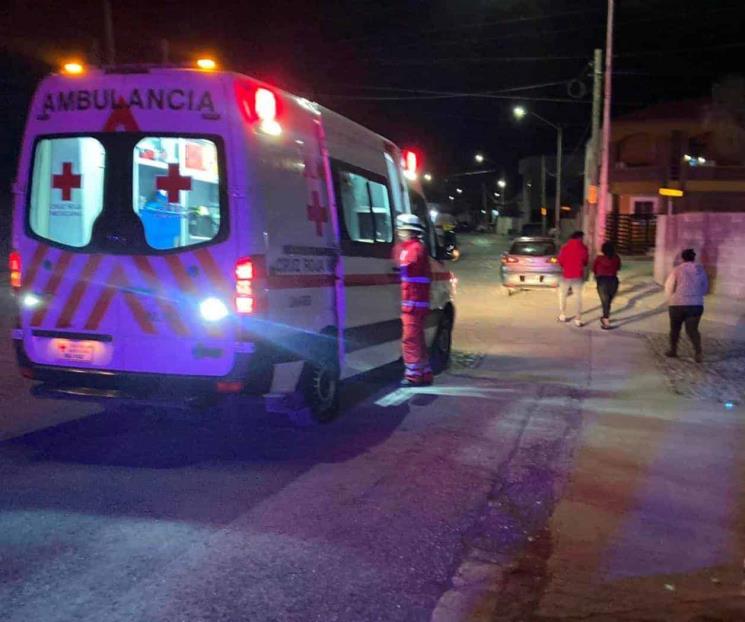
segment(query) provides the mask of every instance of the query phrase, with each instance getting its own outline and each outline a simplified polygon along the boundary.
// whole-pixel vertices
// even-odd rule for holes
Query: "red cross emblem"
[[[62,201],[71,201],[71,192],[74,187],[76,189],[81,188],[81,182],[82,176],[73,174],[72,171],[72,162],[64,162],[62,165],[62,173],[53,175],[52,180],[52,187],[55,189],[60,189],[62,193]]]
[[[312,203],[307,206],[307,216],[308,220],[316,224],[316,233],[320,238],[323,234],[323,224],[328,222],[328,209],[321,205],[318,191],[312,191]]]
[[[163,190],[167,192],[169,203],[179,203],[179,190],[191,190],[191,177],[181,176],[179,172],[179,167],[178,163],[170,163],[168,166],[168,176],[156,176],[156,186],[158,190]]]

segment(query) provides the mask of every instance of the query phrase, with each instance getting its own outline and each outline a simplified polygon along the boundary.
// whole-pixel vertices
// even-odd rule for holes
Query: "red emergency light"
[[[409,149],[405,149],[402,153],[402,167],[406,177],[412,179],[416,178],[420,162],[420,157],[416,151]]]
[[[235,90],[236,100],[246,122],[252,125],[257,125],[260,130],[267,134],[278,136],[282,130],[278,120],[281,110],[281,102],[276,93],[268,88],[256,85],[248,81],[235,82]]]

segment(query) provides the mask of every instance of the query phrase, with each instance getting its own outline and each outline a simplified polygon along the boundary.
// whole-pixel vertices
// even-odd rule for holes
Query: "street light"
[[[430,173],[426,173],[423,175],[423,179],[428,182],[431,182],[433,178],[431,174]]]
[[[476,153],[474,157],[475,161],[480,164],[484,162],[485,158],[483,154],[479,153]]]
[[[513,116],[519,120],[530,114],[557,131],[556,175],[555,218],[555,226],[558,236],[560,233],[561,199],[562,175],[562,156],[563,128],[559,125],[553,123],[540,115],[521,106],[517,106],[513,108]]]
[[[499,179],[501,180],[498,180],[497,184],[501,189],[505,189],[507,184],[506,185],[506,181],[503,179]]]
[[[459,194],[462,194],[463,193],[463,189],[459,188],[456,188],[456,192]]]
[[[452,195],[449,195],[449,200],[454,201],[455,199],[456,198]]]

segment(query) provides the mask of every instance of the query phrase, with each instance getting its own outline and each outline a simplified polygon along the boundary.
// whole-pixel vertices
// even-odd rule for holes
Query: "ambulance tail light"
[[[246,257],[238,260],[235,265],[235,310],[240,315],[251,315],[261,310],[262,293],[257,286],[257,282],[262,275],[262,257]]]
[[[21,289],[22,284],[22,265],[21,254],[17,251],[12,251],[9,256],[10,285],[15,290]]]

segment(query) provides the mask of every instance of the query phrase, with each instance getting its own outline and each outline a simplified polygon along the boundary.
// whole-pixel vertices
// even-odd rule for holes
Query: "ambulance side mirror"
[[[453,247],[438,246],[436,256],[439,261],[450,261],[454,260],[456,249]]]

